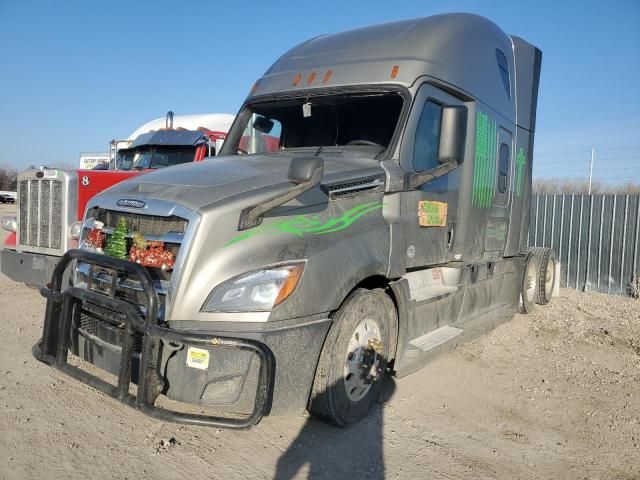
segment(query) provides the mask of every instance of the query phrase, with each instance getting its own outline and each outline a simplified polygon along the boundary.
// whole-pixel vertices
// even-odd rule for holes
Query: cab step
[[[463,329],[449,326],[443,326],[433,331],[414,339],[408,343],[410,346],[422,352],[426,352],[452,340],[463,333]]]

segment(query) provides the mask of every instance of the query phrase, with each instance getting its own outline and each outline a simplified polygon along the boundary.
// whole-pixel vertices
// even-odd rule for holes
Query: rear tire
[[[531,249],[531,254],[535,256],[538,262],[538,277],[537,286],[538,290],[536,298],[536,304],[545,305],[549,304],[552,298],[553,291],[556,280],[556,266],[557,262],[555,254],[552,249],[544,247],[536,247]]]
[[[538,265],[538,259],[531,251],[526,257],[520,295],[520,313],[527,314],[533,313],[535,306],[538,293],[538,282],[539,278]]]
[[[394,304],[390,297],[381,289],[370,290],[358,289],[353,292],[334,315],[333,322],[326,339],[319,359],[309,404],[309,410],[311,414],[333,424],[343,427],[353,424],[365,417],[379,397],[390,354],[396,348],[389,343],[396,338],[397,316]]]

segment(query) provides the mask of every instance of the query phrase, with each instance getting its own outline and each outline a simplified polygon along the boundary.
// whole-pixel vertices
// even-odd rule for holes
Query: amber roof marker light
[[[307,80],[307,85],[310,86],[315,80],[317,76],[316,72],[312,72],[309,76]]]
[[[391,70],[391,74],[390,77],[391,79],[395,79],[397,77],[399,69],[399,65],[394,65]]]
[[[299,73],[297,74],[296,74],[292,82],[292,86],[294,86],[294,87],[298,85],[302,77],[303,76]]]
[[[331,79],[332,75],[332,70],[328,70],[325,74],[323,78],[322,83],[325,84]]]

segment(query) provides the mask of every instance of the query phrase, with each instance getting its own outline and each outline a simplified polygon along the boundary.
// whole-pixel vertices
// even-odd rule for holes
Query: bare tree
[[[532,181],[532,194],[589,194],[589,181],[585,179],[577,179],[548,177],[550,178],[537,178]],[[591,185],[591,194],[631,194],[640,193],[640,183],[628,182],[622,185],[605,185],[598,181],[593,181]]]
[[[629,181],[617,187],[613,193],[624,194],[636,194],[640,193],[640,183],[636,183],[631,181]]]
[[[4,167],[0,167],[0,190],[5,191],[15,191],[17,186],[17,172],[15,169]]]

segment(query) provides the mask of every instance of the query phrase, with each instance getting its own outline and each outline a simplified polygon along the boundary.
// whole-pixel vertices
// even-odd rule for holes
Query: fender
[[[7,247],[14,247],[15,249],[16,243],[16,232],[10,232],[6,238],[4,242],[4,246]]]

